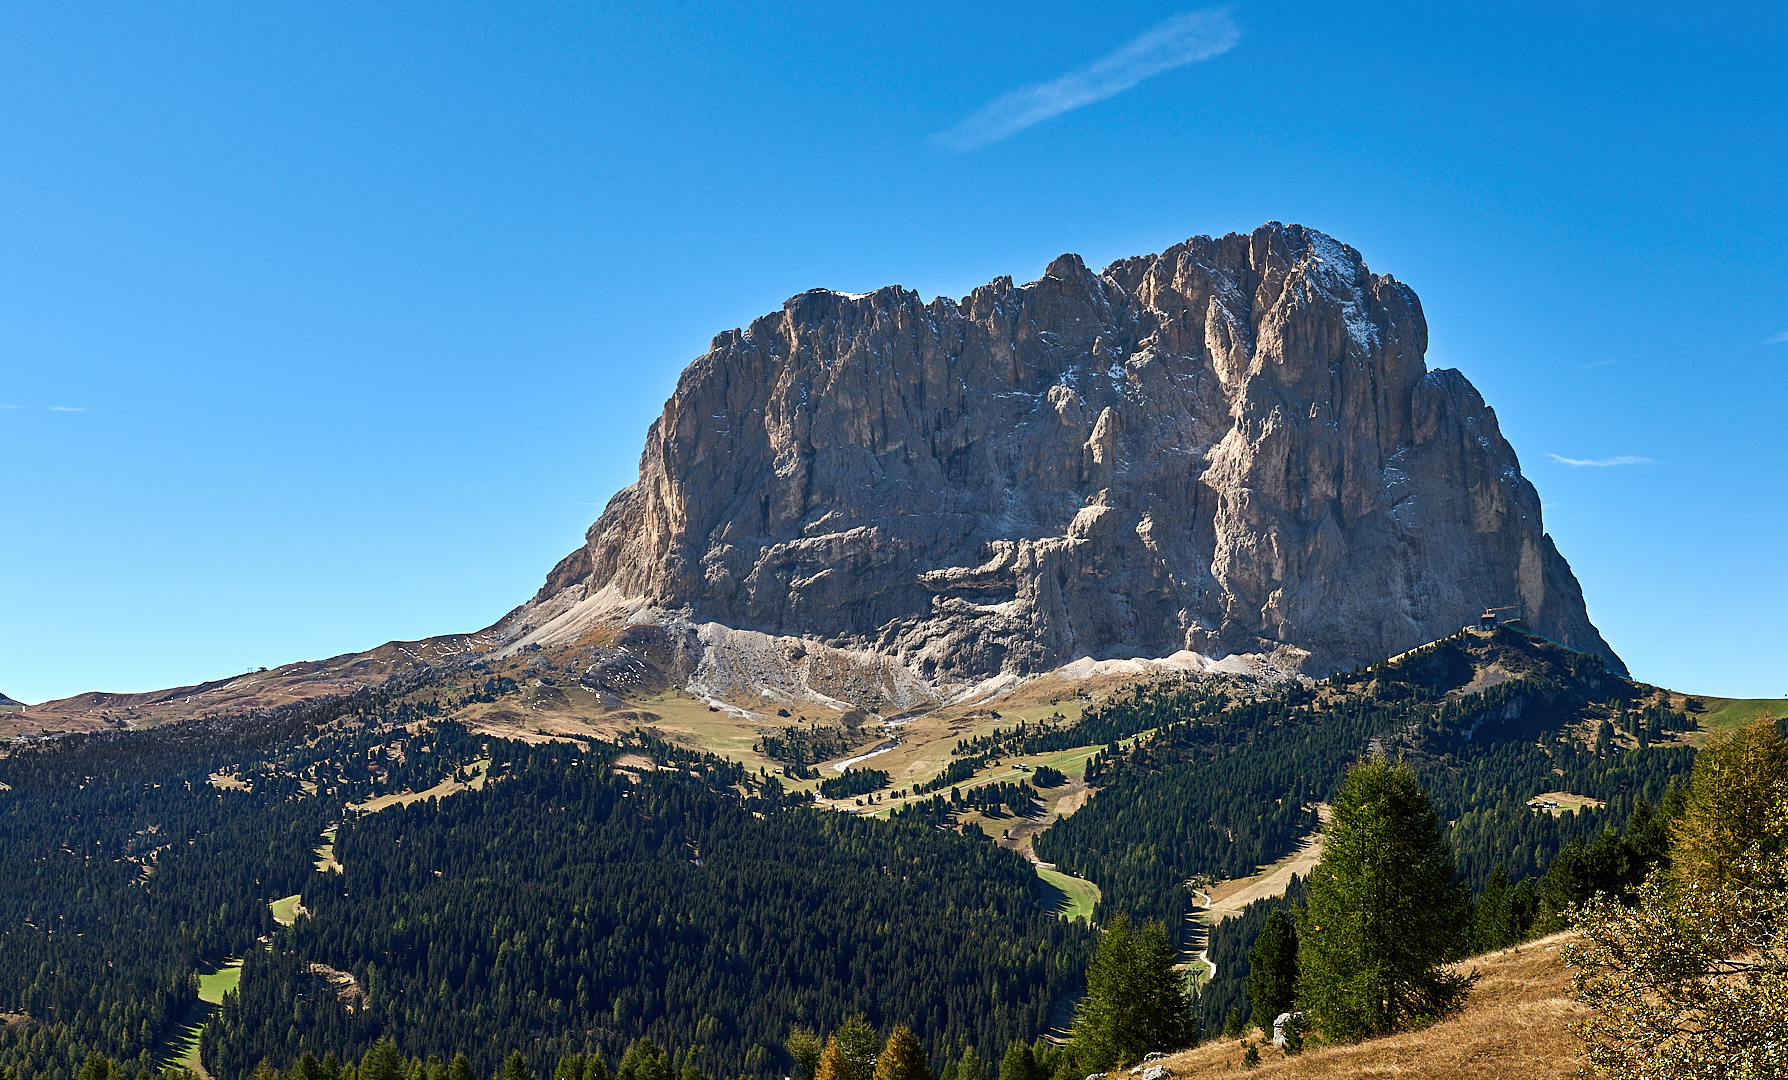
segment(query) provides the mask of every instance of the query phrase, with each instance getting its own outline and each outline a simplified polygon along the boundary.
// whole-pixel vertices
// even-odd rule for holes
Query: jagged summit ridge
[[[604,617],[708,623],[886,657],[930,685],[1044,672],[1080,657],[1260,654],[1318,673],[1381,657],[1452,632],[1488,606],[1513,605],[1540,634],[1621,665],[1588,619],[1579,585],[1542,527],[1539,500],[1483,399],[1458,371],[1425,368],[1426,324],[1415,292],[1389,276],[1370,273],[1356,250],[1305,226],[1268,223],[1247,236],[1202,237],[1095,272],[1066,254],[1026,286],[1001,277],[959,301],[889,287],[861,295],[809,290],[744,329],[724,333],[688,368],[646,439],[638,482],[616,495],[578,548],[503,625],[520,636]]]

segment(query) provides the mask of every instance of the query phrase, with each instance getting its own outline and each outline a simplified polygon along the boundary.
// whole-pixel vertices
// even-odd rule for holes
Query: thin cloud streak
[[[53,406],[48,406],[49,411],[68,412],[80,412],[85,411],[85,407]]]
[[[1555,454],[1547,454],[1559,463],[1575,467],[1607,467],[1631,465],[1654,465],[1660,463],[1655,460],[1643,457],[1624,455],[1597,460],[1569,458]]]
[[[1612,365],[1620,362],[1614,359],[1610,359],[1583,365],[1573,368],[1573,372],[1579,372]]]
[[[1788,343],[1788,329],[1777,333],[1766,339],[1762,344],[1769,345]]]
[[[1054,116],[1110,98],[1155,75],[1222,54],[1238,44],[1241,34],[1224,8],[1182,14],[1169,19],[1084,68],[1047,82],[1029,85],[999,96],[934,139],[959,152],[987,146]]]

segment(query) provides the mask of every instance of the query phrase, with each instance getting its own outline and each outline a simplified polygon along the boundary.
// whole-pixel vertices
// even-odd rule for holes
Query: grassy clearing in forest
[[[320,834],[325,843],[314,849],[316,856],[315,866],[318,873],[342,872],[343,866],[334,858],[334,843],[336,835],[336,828],[332,827]]]
[[[296,920],[296,911],[300,898],[300,894],[293,895],[269,902],[272,915],[276,922],[283,926],[293,926]]]
[[[224,994],[234,991],[239,987],[242,959],[232,959],[215,971],[200,973],[199,1001],[187,1014],[173,1036],[165,1042],[155,1057],[158,1062],[175,1064],[205,1075],[199,1059],[200,1035],[206,1020],[223,999]]]
[[[239,958],[226,961],[222,967],[211,973],[201,973],[199,996],[202,1001],[215,1005],[222,1003],[224,994],[235,991],[239,985],[243,960]]]
[[[1039,866],[1034,869],[1041,879],[1062,895],[1055,912],[1065,919],[1084,919],[1090,923],[1093,911],[1101,896],[1101,891],[1095,883],[1060,872]]]
[[[376,797],[362,804],[352,805],[347,808],[359,812],[376,812],[393,805],[404,805],[433,798],[446,797],[465,790],[479,790],[484,786],[490,761],[487,757],[470,762],[470,767],[476,775],[468,782],[462,783],[450,777],[421,792],[398,792]]]

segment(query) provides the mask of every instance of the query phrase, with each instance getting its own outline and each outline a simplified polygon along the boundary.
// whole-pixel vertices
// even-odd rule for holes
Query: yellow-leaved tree
[[[1563,950],[1565,960],[1578,968],[1573,989],[1598,1012],[1578,1026],[1591,1064],[1613,1080],[1761,1080],[1788,1076],[1788,779],[1788,752],[1774,720],[1766,717],[1708,743],[1697,756],[1689,804],[1673,833],[1670,869],[1654,872],[1639,889],[1636,907],[1600,895],[1572,913],[1581,937]]]

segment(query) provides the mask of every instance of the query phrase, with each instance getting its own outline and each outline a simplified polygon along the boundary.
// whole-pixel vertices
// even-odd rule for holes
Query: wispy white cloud
[[[24,408],[24,406],[18,405],[12,405],[0,405],[0,410],[15,410]]]
[[[1579,372],[1609,366],[1618,363],[1618,360],[1610,359],[1582,365],[1571,369],[1575,372]]]
[[[1784,330],[1768,337],[1762,344],[1770,345],[1788,343],[1788,330]]]
[[[960,152],[992,144],[1051,117],[1112,97],[1159,73],[1217,56],[1236,46],[1241,35],[1225,8],[1186,13],[1170,18],[1117,50],[1098,59],[1086,67],[1047,82],[1022,87],[999,96],[934,138],[939,142]]]
[[[85,411],[85,407],[55,406],[48,406],[49,411],[68,412],[78,412]]]
[[[1660,463],[1652,459],[1637,456],[1623,455],[1602,459],[1576,459],[1554,454],[1549,454],[1556,462],[1575,467],[1604,467],[1634,465],[1652,465]]]

